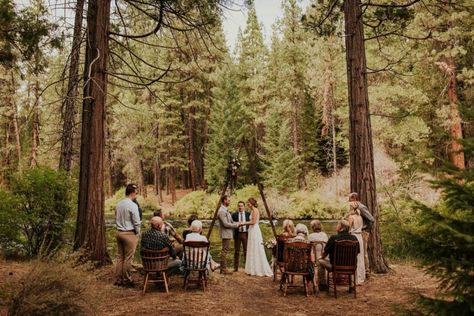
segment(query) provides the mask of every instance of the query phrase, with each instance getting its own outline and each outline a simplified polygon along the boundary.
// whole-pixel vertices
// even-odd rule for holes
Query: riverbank
[[[389,273],[381,275],[372,274],[369,280],[357,289],[357,298],[355,299],[341,288],[340,297],[336,300],[333,296],[323,292],[315,296],[305,297],[302,289],[290,291],[287,297],[283,297],[278,285],[268,278],[246,276],[243,271],[226,276],[213,274],[206,292],[192,288],[185,292],[182,287],[183,277],[175,276],[171,277],[170,293],[166,294],[162,288],[151,285],[145,295],[141,295],[141,288],[124,289],[113,286],[112,265],[89,273],[93,276],[86,289],[92,293],[97,300],[95,308],[98,315],[126,315],[132,313],[136,315],[260,315],[327,315],[362,314],[367,316],[378,315],[395,315],[398,309],[412,306],[412,293],[435,294],[435,282],[411,264],[394,265]],[[19,290],[23,277],[28,274],[34,264],[5,261],[0,263],[0,287],[2,293]],[[4,298],[0,303],[0,315],[6,315],[8,301]],[[143,277],[136,272],[134,279],[141,284]]]

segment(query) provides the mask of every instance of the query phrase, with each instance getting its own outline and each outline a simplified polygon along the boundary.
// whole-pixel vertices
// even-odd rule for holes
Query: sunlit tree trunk
[[[376,220],[369,239],[369,253],[370,267],[374,272],[383,273],[388,271],[388,267],[382,255],[382,248],[379,225],[379,209],[377,201],[376,185],[374,168],[372,136],[369,107],[367,74],[361,1],[357,0],[345,0],[344,5],[345,29],[346,56],[347,68],[349,103],[350,135],[350,159],[351,191],[358,192],[362,202],[368,207]]]
[[[454,59],[450,57],[446,59],[444,67],[442,67],[448,78],[448,98],[450,106],[449,114],[450,124],[449,130],[451,138],[448,149],[448,156],[450,161],[457,167],[463,169],[465,168],[465,158],[463,148],[460,142],[463,138],[462,126],[461,123],[461,117],[459,111],[459,106],[457,89],[456,66]]]
[[[74,130],[76,115],[76,102],[79,80],[79,68],[80,50],[82,39],[82,25],[84,4],[85,0],[77,0],[76,2],[73,38],[71,53],[70,57],[69,74],[66,97],[62,105],[63,107],[63,122],[59,168],[68,171],[70,170],[71,166],[73,151]]]

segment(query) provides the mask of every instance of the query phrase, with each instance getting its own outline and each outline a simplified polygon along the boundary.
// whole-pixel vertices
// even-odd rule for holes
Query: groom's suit
[[[232,217],[227,208],[222,204],[217,214],[219,221],[220,233],[222,240],[221,264],[221,273],[226,270],[227,266],[226,265],[226,259],[230,246],[230,241],[233,237],[233,229],[238,228],[238,223],[233,223]]]
[[[242,244],[244,259],[244,263],[246,259],[247,248],[248,234],[248,230],[249,226],[245,225],[238,228],[234,229],[234,271],[238,271],[240,256],[240,245]],[[232,218],[234,222],[239,222],[250,221],[250,212],[242,212],[242,215],[238,210],[232,214]]]

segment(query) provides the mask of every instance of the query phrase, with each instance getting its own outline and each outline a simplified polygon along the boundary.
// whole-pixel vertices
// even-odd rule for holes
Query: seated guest
[[[322,231],[322,225],[320,221],[318,220],[313,220],[310,225],[313,231],[308,237],[309,242],[317,242],[315,241],[323,242],[327,243],[328,239],[328,237],[326,233]],[[323,250],[323,245],[321,244],[317,244],[315,248],[313,248],[314,256],[315,259],[321,258]],[[325,280],[325,269],[320,268],[322,269],[318,269],[318,280]]]
[[[175,240],[177,242],[180,244],[184,243],[183,242],[183,240],[174,227],[169,222],[165,221],[165,217],[164,213],[160,210],[158,210],[154,212],[153,216],[160,217],[163,221],[164,225],[162,227],[162,232],[166,234],[173,244]],[[174,247],[179,258],[182,258],[182,250],[183,252],[182,246],[178,245]]]
[[[143,233],[141,243],[141,249],[160,250],[165,248],[169,248],[170,254],[170,258],[168,264],[168,272],[171,274],[177,272],[181,264],[181,260],[177,256],[176,252],[170,240],[167,235],[162,232],[162,229],[164,225],[163,219],[155,215],[150,221],[151,228]]]
[[[288,238],[292,238],[296,236],[296,231],[292,220],[287,219],[283,221],[283,232],[280,236],[286,237]]]
[[[303,241],[307,241],[308,231],[308,229],[306,225],[300,223],[296,225],[296,236],[288,241],[291,241],[289,242]]]
[[[208,242],[208,240],[205,236],[201,235],[202,231],[202,222],[198,220],[194,220],[190,225],[190,229],[192,231],[186,235],[186,237],[185,241],[201,241]],[[208,257],[208,270],[212,270],[213,271],[217,269],[220,265],[216,263],[216,262],[212,260],[211,254],[209,254]]]
[[[184,240],[186,240],[186,236],[190,233],[191,233],[191,224],[193,221],[198,219],[197,215],[193,214],[187,219],[188,225],[189,227],[183,230],[182,235]]]
[[[324,268],[331,271],[334,260],[335,242],[338,241],[348,240],[352,241],[356,241],[358,242],[357,238],[353,235],[349,233],[350,226],[348,221],[344,220],[340,220],[338,223],[336,228],[337,234],[330,237],[326,245],[321,259],[318,260],[318,266],[320,269]],[[320,280],[320,285],[325,288],[327,288],[327,281],[325,277]],[[325,258],[329,255],[329,260]]]
[[[308,240],[311,241],[321,241],[326,242],[328,241],[328,237],[326,233],[322,231],[322,225],[320,221],[318,220],[313,220],[310,224],[313,231],[308,237]]]
[[[300,223],[296,225],[296,237],[292,238],[288,240],[289,243],[294,242],[307,242],[308,230],[307,226],[301,223]],[[310,258],[311,262],[313,263],[309,267],[309,277],[308,281],[308,285],[314,277],[314,268],[313,264],[314,264],[315,259],[313,251],[311,251]]]

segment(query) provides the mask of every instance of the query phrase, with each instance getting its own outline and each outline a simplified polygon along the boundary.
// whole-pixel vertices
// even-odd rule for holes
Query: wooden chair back
[[[283,236],[278,236],[276,242],[277,240],[276,251],[276,259],[278,263],[284,263],[284,258],[285,244],[289,237]]]
[[[312,250],[314,254],[315,258],[315,262],[322,257],[322,254],[326,245],[326,242],[322,241],[311,241]]]
[[[168,267],[168,260],[170,256],[168,248],[164,248],[160,250],[141,249],[141,256],[144,272],[157,272],[166,271]]]
[[[285,272],[290,273],[298,273],[302,274],[305,273],[309,273],[311,263],[310,259],[311,253],[311,244],[307,242],[287,242],[285,245],[284,259],[285,265]]]
[[[185,270],[192,270],[196,271],[208,269],[207,268],[209,253],[209,242],[201,241],[186,241],[183,245],[183,262]]]
[[[359,247],[359,243],[357,241],[345,240],[337,241],[335,243],[334,258],[333,269],[337,271],[355,271],[357,267],[357,256]]]

